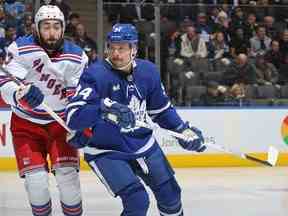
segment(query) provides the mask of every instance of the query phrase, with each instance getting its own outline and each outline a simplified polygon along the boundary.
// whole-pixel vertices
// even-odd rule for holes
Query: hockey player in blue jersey
[[[76,131],[69,139],[71,144],[78,148],[84,147],[85,159],[110,193],[121,198],[123,206],[122,216],[146,216],[149,205],[148,195],[140,179],[140,178],[151,188],[156,199],[160,215],[166,215],[183,216],[181,197],[181,190],[174,176],[174,172],[153,135],[151,130],[145,128],[137,127],[136,120],[146,122],[148,117],[152,119],[162,127],[182,133],[188,136],[197,135],[197,139],[179,140],[180,145],[185,149],[202,153],[206,148],[201,131],[182,120],[171,105],[160,80],[160,74],[155,65],[148,61],[136,58],[137,50],[138,34],[134,26],[129,24],[116,24],[108,35],[107,40],[107,51],[108,57],[103,62],[99,61],[89,66],[81,76],[76,93],[66,108],[67,123],[70,128]],[[88,128],[92,128],[92,136],[87,136],[84,131]]]

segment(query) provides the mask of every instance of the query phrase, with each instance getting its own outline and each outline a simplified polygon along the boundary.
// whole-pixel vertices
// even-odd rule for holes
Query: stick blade
[[[273,146],[269,146],[268,153],[268,161],[271,165],[275,166],[277,164],[279,153],[278,149],[277,149]]]

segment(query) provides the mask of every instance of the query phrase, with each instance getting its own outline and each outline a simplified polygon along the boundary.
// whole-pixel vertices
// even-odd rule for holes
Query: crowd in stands
[[[207,0],[195,1],[191,4],[191,0],[164,0],[159,2],[161,6],[161,75],[165,86],[174,104],[180,106],[192,106],[231,105],[236,106],[260,104],[288,104],[288,0],[260,0],[256,1],[242,0],[235,1]],[[104,0],[105,15],[109,18],[111,24],[118,22],[135,24],[139,31],[140,40],[138,53],[139,57],[155,61],[154,9],[153,0],[116,0],[122,4],[117,4],[113,1]],[[0,0],[0,64],[5,64],[6,49],[12,41],[21,36],[32,34],[34,30],[32,7],[27,1],[7,0]],[[72,11],[70,7],[64,0],[42,0],[40,4],[56,4],[63,12],[67,21],[65,37],[73,41],[84,49],[89,57],[90,63],[97,60],[97,49],[96,42],[88,36],[85,26],[81,21],[80,15]]]
[[[265,0],[251,1],[247,0],[231,1],[192,1],[172,1],[159,1],[161,6],[161,76],[174,104],[181,106],[214,105],[231,105],[236,106],[261,104],[287,104],[288,64],[288,1],[283,0],[269,1]],[[121,6],[112,5],[110,9],[117,13],[110,13],[111,22],[133,22],[139,28],[144,42],[140,43],[140,56],[154,60],[153,51],[153,33],[153,5],[140,6],[142,1],[124,0]],[[118,13],[114,10],[118,6]],[[222,91],[216,90],[216,86]],[[132,2],[136,5],[127,4]],[[148,3],[154,1],[144,1]]]
[[[197,100],[193,96],[195,90],[194,86],[201,85],[208,87],[210,81],[217,82],[220,86],[224,86],[226,90],[225,93],[217,94],[217,98],[218,104],[235,105],[243,105],[243,100],[247,104],[252,104],[260,101],[255,99],[266,99],[267,105],[272,99],[288,97],[283,92],[286,88],[281,87],[288,84],[287,68],[288,50],[288,30],[286,20],[280,20],[276,22],[273,14],[265,13],[258,14],[257,7],[254,11],[245,9],[240,6],[229,8],[225,5],[221,7],[215,7],[205,12],[198,12],[195,20],[187,19],[181,23],[184,27],[177,29],[168,40],[168,47],[173,48],[167,61],[169,66],[167,70],[171,83],[170,92],[176,103],[180,105],[207,105],[212,104],[201,101],[201,95]],[[253,88],[254,94],[248,96],[248,92]],[[210,93],[207,90],[204,94]],[[239,94],[234,94],[236,90]],[[180,90],[177,86],[181,86]]]

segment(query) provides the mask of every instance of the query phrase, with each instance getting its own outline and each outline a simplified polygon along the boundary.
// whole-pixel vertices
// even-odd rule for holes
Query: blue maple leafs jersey
[[[119,103],[126,105],[134,112],[137,121],[146,121],[147,115],[150,117],[162,127],[173,130],[183,123],[183,122],[171,105],[168,97],[166,94],[160,79],[160,74],[155,65],[149,61],[136,59],[133,65],[133,73],[130,75],[125,75],[119,71],[115,70],[107,61],[97,62],[89,66],[83,73],[80,79],[75,96],[71,100],[66,109],[67,119],[68,126],[73,130],[82,130],[86,128],[92,128],[93,132],[93,136],[89,145],[101,150],[112,150],[130,154],[139,154],[148,150],[154,145],[155,141],[151,130],[143,128],[138,128],[128,133],[121,132],[119,127],[102,119],[102,115],[100,107],[101,99],[108,98]]]

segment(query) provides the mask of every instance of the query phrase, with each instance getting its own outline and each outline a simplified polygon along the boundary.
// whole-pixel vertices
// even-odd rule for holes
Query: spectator
[[[191,26],[188,26],[187,29],[186,33],[185,33],[178,38],[178,44],[177,46],[179,55],[184,58],[189,58],[193,57],[198,58],[206,58],[207,56],[207,48],[204,40],[200,38],[198,32],[197,32],[195,27]]]
[[[230,50],[231,54],[232,57],[235,58],[241,53],[246,54],[244,55],[249,55],[251,47],[250,49],[250,43],[247,37],[245,37],[244,29],[241,27],[236,27],[235,30],[235,35],[231,40]]]
[[[224,11],[227,15],[229,17],[231,17],[232,13],[232,9],[230,4],[226,3],[223,3],[221,6],[221,7],[220,11]]]
[[[231,34],[230,21],[228,15],[223,11],[219,12],[219,13],[215,22],[216,22],[213,28],[213,33],[218,32],[223,32],[225,35],[225,40],[228,42],[230,42],[231,38]]]
[[[80,22],[80,15],[77,13],[71,13],[68,19],[68,23],[66,28],[65,35],[69,37],[73,37],[75,34],[77,24],[81,23]]]
[[[256,84],[256,69],[254,65],[249,62],[248,61],[248,56],[242,53],[236,57],[235,61],[231,63],[223,75],[223,83],[226,85],[232,86],[235,84],[246,84],[244,85],[251,84]]]
[[[230,58],[229,45],[226,43],[223,32],[218,32],[214,34],[214,37],[208,45],[208,49],[209,53],[208,52],[208,57],[213,66],[213,70],[218,71],[222,70],[226,66],[222,63],[224,58]]]
[[[285,55],[288,54],[288,29],[286,29],[281,33],[281,37],[279,42],[280,52],[283,54],[281,55]]]
[[[186,65],[188,66],[187,71],[191,71],[192,69],[192,72],[198,74],[204,71],[208,71],[208,60],[207,56],[208,54],[207,47],[205,41],[201,38],[200,37],[194,26],[190,26],[188,27],[187,28],[187,32],[180,36],[176,42],[176,56],[177,56],[183,59]]]
[[[202,38],[207,44],[210,40],[210,36],[212,32],[212,28],[211,27],[207,22],[207,18],[206,14],[201,12],[197,16],[197,18],[195,26],[198,32],[200,32],[200,38]]]
[[[24,25],[29,26],[31,26],[33,23],[33,17],[31,13],[26,13],[24,16]]]
[[[206,93],[200,96],[199,105],[204,106],[216,106],[223,105],[225,104],[227,91],[226,87],[220,85],[218,82],[214,81],[209,81],[207,84],[207,88]]]
[[[279,33],[283,31],[282,26],[276,24],[275,21],[274,17],[270,16],[265,16],[263,22],[264,20],[264,25],[266,29],[266,32],[267,36],[273,39],[279,39]]]
[[[265,27],[261,25],[262,26],[258,26],[256,30],[256,35],[250,39],[250,43],[251,47],[250,56],[255,57],[260,53],[265,53],[270,49],[271,39],[271,38],[266,35],[266,29]]]
[[[231,24],[230,24],[232,29],[236,26],[244,27],[245,23],[245,19],[246,19],[244,12],[241,8],[242,7],[235,7],[234,12],[234,14],[232,16]]]
[[[224,57],[229,57],[229,46],[226,42],[224,37],[224,33],[222,32],[218,32],[214,34],[214,37],[211,41],[208,46],[209,54],[208,53],[208,58],[213,60],[220,59]]]
[[[185,33],[186,33],[188,27],[190,26],[194,26],[194,23],[190,18],[186,16],[180,23],[179,26],[180,24],[180,32],[184,34]]]
[[[245,85],[244,85],[241,83],[235,83],[234,85],[229,88],[228,93],[231,98],[232,100],[232,98],[235,99],[241,99],[245,97]]]
[[[183,98],[186,87],[192,84],[196,84],[199,79],[199,71],[201,71],[206,59],[206,66],[208,66],[207,51],[206,44],[204,40],[200,38],[194,26],[189,25],[189,26],[185,28],[185,32],[181,35],[180,32],[173,33],[171,40],[172,40],[169,50],[172,51],[174,44],[176,49],[175,56],[176,58],[172,57],[168,59],[168,66],[167,67],[169,71],[171,83],[171,94],[176,100],[178,104],[183,104]],[[172,42],[175,41],[175,43]]]
[[[24,15],[24,18],[22,23],[20,27],[19,26],[19,30],[18,35],[21,36],[26,36],[30,34],[32,34],[33,30],[32,27],[33,29],[32,23],[33,25],[33,18],[31,13],[28,13]]]
[[[85,26],[81,23],[78,23],[76,26],[74,40],[75,43],[82,48],[86,47],[87,46],[92,48],[96,50],[97,50],[96,44],[94,40],[89,37],[86,32]]]
[[[256,69],[256,78],[257,84],[262,85],[276,85],[277,82],[279,77],[278,72],[275,66],[265,60],[265,56],[263,55],[259,55],[257,56],[256,57],[255,65]],[[275,86],[278,87],[278,86],[279,85]]]
[[[0,48],[5,50],[6,51],[8,46],[17,38],[17,33],[16,26],[12,24],[11,25],[7,25],[5,31],[5,38],[0,38]]]
[[[279,71],[279,84],[284,85],[288,84],[288,53],[286,53],[283,58],[283,62],[280,64]]]
[[[219,12],[220,14],[220,10],[219,8],[215,6],[216,7],[212,7],[208,12],[209,16],[208,14],[208,22],[213,28],[214,26],[217,22]],[[227,15],[225,12],[223,13]]]
[[[246,87],[247,86],[241,83],[236,83],[228,89],[227,98],[225,103],[226,107],[227,105],[234,106],[240,106],[246,105],[246,106],[251,104],[251,101],[247,97],[245,93]]]
[[[245,37],[249,39],[256,35],[256,30],[258,25],[256,21],[256,15],[253,13],[249,13],[251,14],[248,14],[246,21],[244,25],[244,33]]]
[[[34,23],[30,25],[25,25],[22,34],[23,32],[23,36],[27,36],[33,34],[35,30],[35,24]]]
[[[173,32],[175,32],[178,27],[177,23],[172,19],[167,16],[163,16],[162,14],[160,21],[161,25],[160,28],[160,32],[163,33],[165,37],[169,37]]]
[[[265,60],[270,63],[272,63],[278,70],[280,66],[280,65],[283,60],[283,55],[280,51],[279,42],[276,40],[272,40],[271,44],[271,48],[265,55]]]

